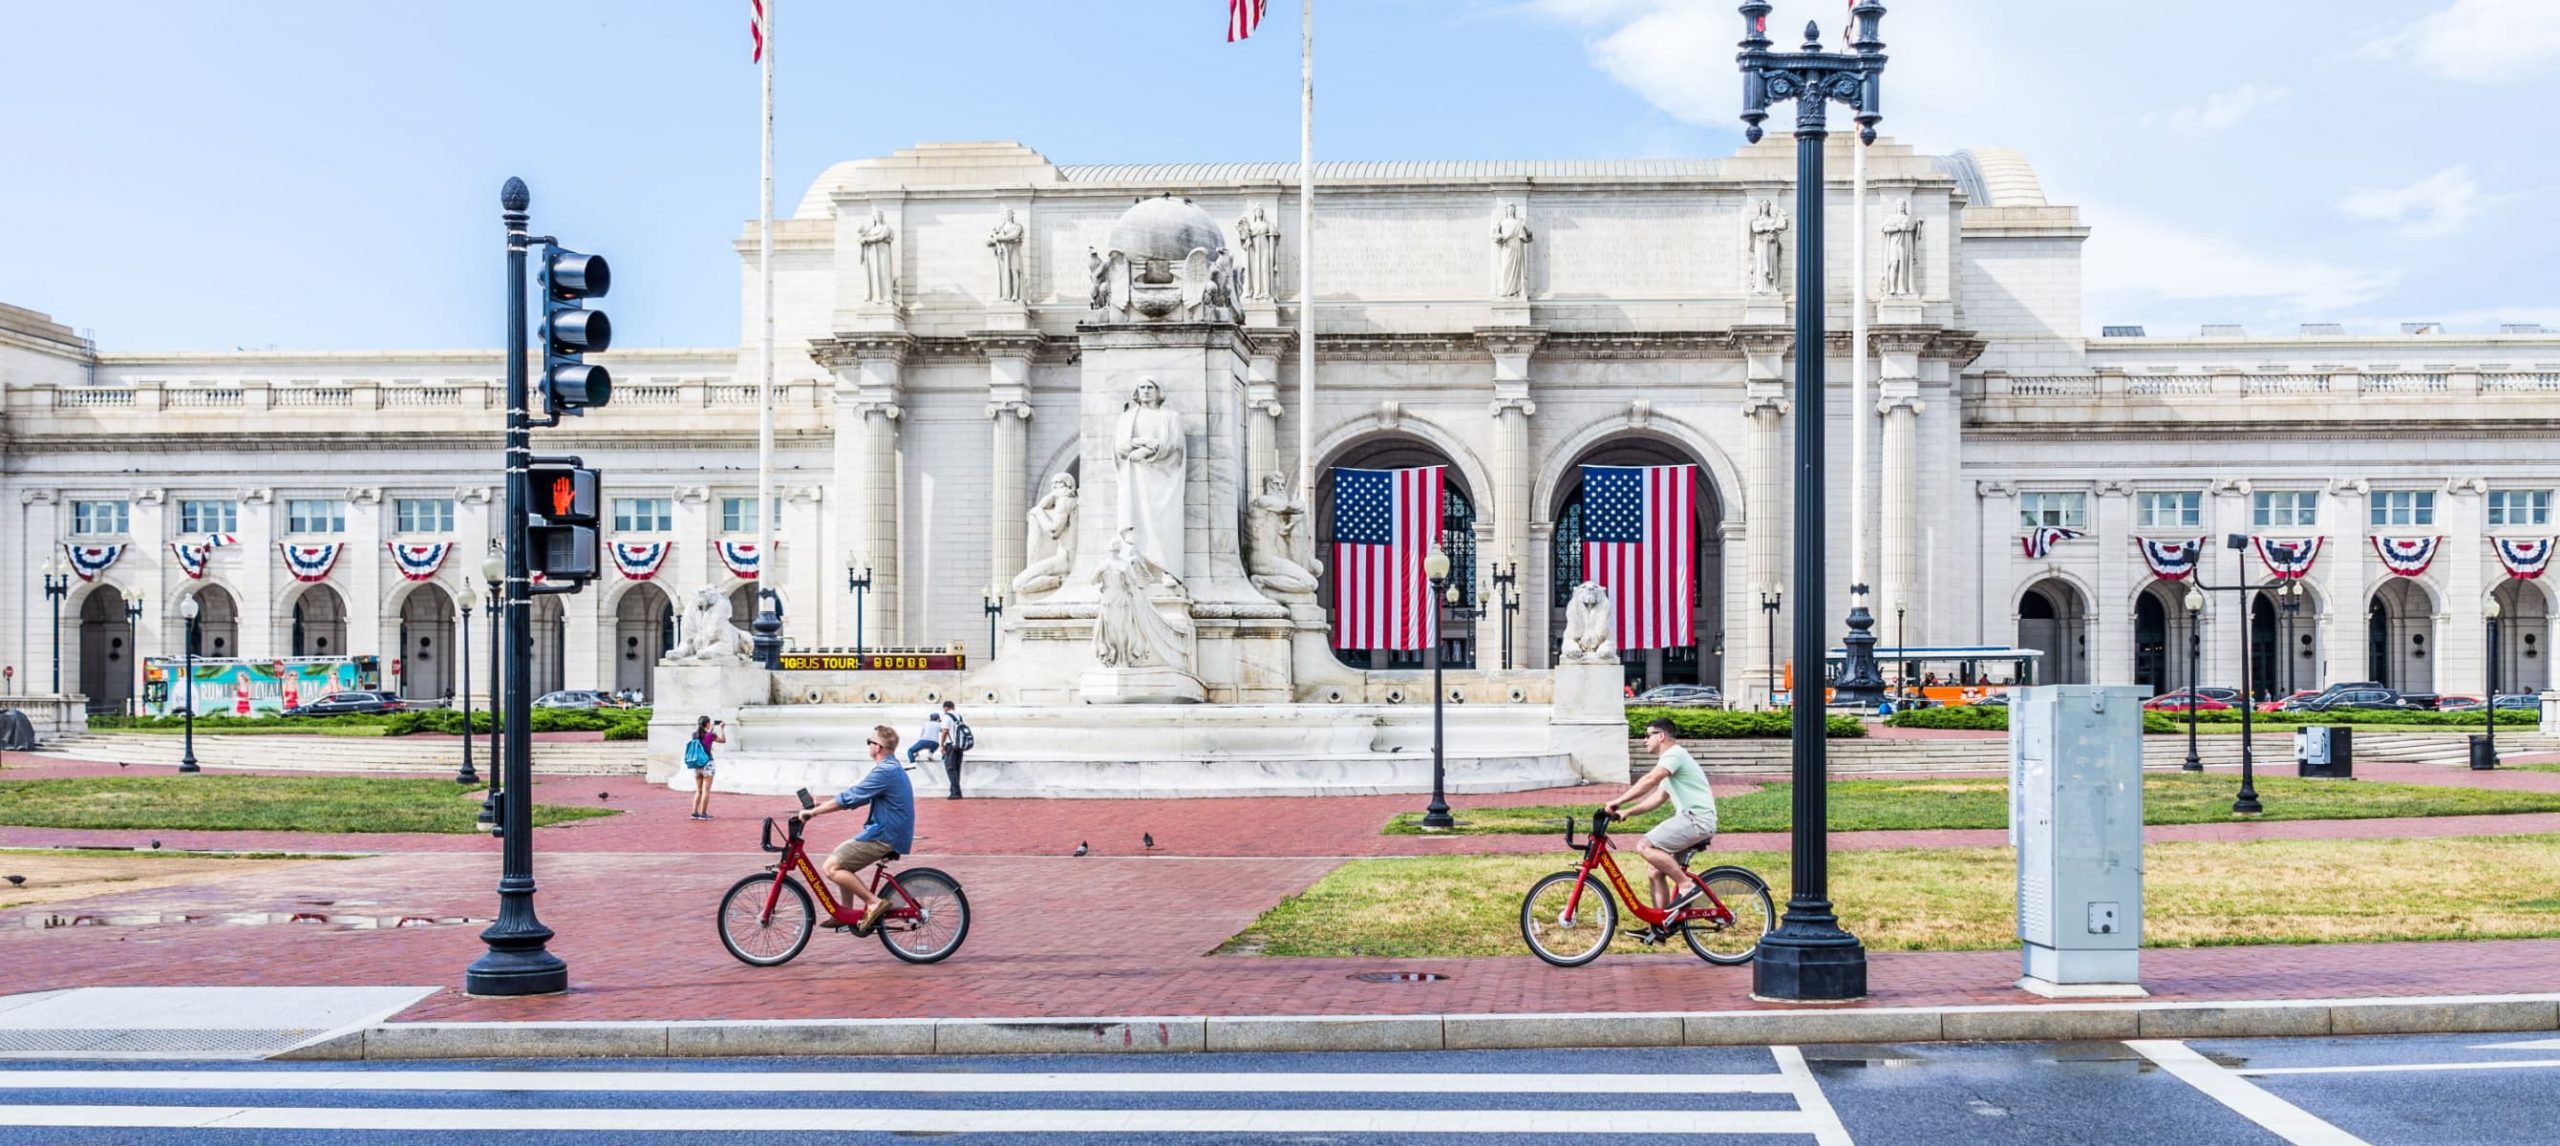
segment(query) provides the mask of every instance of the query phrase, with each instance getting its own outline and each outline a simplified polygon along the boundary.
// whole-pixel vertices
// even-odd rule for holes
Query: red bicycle
[[[781,857],[765,871],[739,879],[725,894],[719,908],[719,930],[724,947],[738,960],[756,966],[779,966],[797,956],[809,942],[818,919],[811,892],[825,909],[828,926],[842,933],[861,935],[859,913],[846,913],[809,857],[803,839],[804,821],[791,819],[783,844],[775,844],[775,819],[768,817],[763,822],[762,850]],[[890,906],[873,929],[889,952],[906,963],[936,963],[956,952],[968,933],[970,918],[967,900],[958,882],[939,870],[919,867],[892,874],[885,859],[871,870],[871,891],[889,898]],[[798,792],[803,808],[814,806],[808,791]]]
[[[1587,841],[1575,841],[1572,818],[1565,819],[1566,846],[1582,851],[1582,860],[1576,869],[1560,871],[1538,879],[1524,898],[1519,926],[1533,954],[1555,967],[1581,966],[1598,958],[1617,932],[1618,908],[1610,889],[1626,902],[1629,911],[1647,926],[1627,932],[1647,945],[1667,942],[1673,932],[1679,933],[1693,952],[1713,965],[1739,965],[1753,960],[1762,936],[1775,926],[1774,904],[1766,882],[1748,869],[1726,864],[1692,874],[1685,871],[1692,886],[1665,910],[1649,906],[1616,865],[1606,827],[1615,818],[1605,808],[1594,811]],[[1595,869],[1606,876],[1607,887],[1591,880]]]

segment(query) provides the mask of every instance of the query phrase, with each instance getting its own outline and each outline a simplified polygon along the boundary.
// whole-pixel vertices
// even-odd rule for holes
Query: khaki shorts
[[[835,848],[829,857],[836,866],[848,871],[857,871],[872,864],[895,857],[898,853],[888,845],[879,841],[849,839]]]
[[[1692,852],[1709,844],[1717,830],[1714,821],[1696,810],[1674,813],[1645,834],[1644,838],[1662,851],[1676,855]]]

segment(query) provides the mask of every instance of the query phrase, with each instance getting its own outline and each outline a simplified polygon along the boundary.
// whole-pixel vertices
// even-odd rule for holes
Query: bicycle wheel
[[[1561,967],[1581,966],[1597,958],[1610,942],[1617,924],[1617,909],[1607,889],[1596,879],[1583,884],[1579,905],[1568,916],[1567,909],[1581,874],[1571,870],[1557,872],[1541,878],[1524,897],[1520,917],[1521,932],[1531,951],[1548,964]]]
[[[1772,898],[1765,881],[1749,870],[1729,865],[1710,869],[1701,876],[1715,896],[1735,917],[1730,923],[1720,925],[1697,919],[1682,925],[1683,937],[1694,953],[1711,964],[1738,965],[1752,961],[1762,937],[1774,927],[1776,916]]]
[[[776,878],[768,872],[740,878],[723,897],[719,911],[720,935],[724,946],[734,957],[749,965],[769,967],[787,963],[804,949],[814,931],[815,911],[810,894],[799,882],[787,876],[781,878],[783,893],[775,898],[771,917],[765,917],[764,906]]]
[[[886,948],[896,957],[908,963],[921,964],[937,962],[957,951],[967,934],[970,920],[968,903],[958,883],[945,873],[930,868],[916,868],[897,873],[894,880],[921,913],[914,919],[882,919],[878,935]],[[908,906],[885,886],[882,893],[892,895],[892,908]]]

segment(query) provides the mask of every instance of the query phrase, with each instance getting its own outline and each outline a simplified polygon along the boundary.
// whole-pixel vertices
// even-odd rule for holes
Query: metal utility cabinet
[[[2024,981],[2028,988],[2137,984],[2142,914],[2143,819],[2140,687],[2065,685],[2011,691],[2011,841],[2017,850],[2017,933],[2023,945]]]

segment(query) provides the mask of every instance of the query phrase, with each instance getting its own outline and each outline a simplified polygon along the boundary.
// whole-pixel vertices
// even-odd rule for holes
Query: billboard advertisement
[[[256,660],[236,658],[196,658],[193,662],[192,692],[197,715],[269,716],[340,691],[371,687],[378,674],[373,656],[361,657],[317,657]],[[153,716],[175,715],[183,709],[188,688],[178,682],[188,672],[184,658],[152,657],[144,662],[143,710]]]

